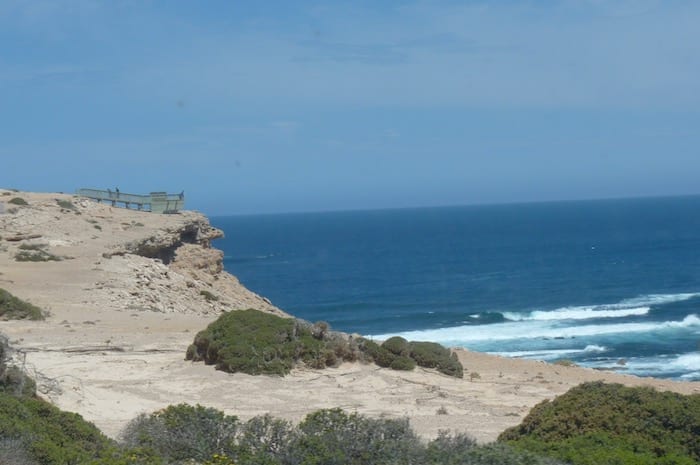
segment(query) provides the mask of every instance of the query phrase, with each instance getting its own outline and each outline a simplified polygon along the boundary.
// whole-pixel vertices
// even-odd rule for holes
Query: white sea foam
[[[652,305],[660,305],[688,300],[696,297],[700,297],[700,293],[680,293],[676,294],[649,294],[623,300],[617,303],[596,305],[564,307],[552,310],[538,310],[527,313],[509,312],[504,312],[503,316],[507,319],[513,321],[542,321],[565,320],[581,320],[597,318],[620,318],[630,316],[640,316],[648,314]]]
[[[615,360],[608,360],[585,363],[586,366],[602,369],[622,370],[626,373],[634,374],[644,376],[667,377],[679,376],[680,379],[687,380],[700,380],[700,352],[694,352],[673,356],[632,357],[625,360],[625,363],[621,365]]]
[[[634,306],[644,306],[657,305],[683,301],[691,299],[691,298],[700,297],[700,293],[679,293],[677,294],[654,294],[644,295],[629,299],[626,299],[620,302],[619,305]]]
[[[608,306],[583,306],[579,307],[566,307],[550,311],[535,311],[524,314],[509,312],[503,313],[505,318],[512,321],[541,321],[564,320],[578,320],[598,318],[617,318],[638,315],[646,315],[650,311],[650,307],[636,307],[630,308],[612,309]]]
[[[492,354],[506,357],[517,358],[524,358],[549,361],[547,360],[554,360],[562,357],[585,353],[601,353],[609,350],[605,347],[596,345],[589,345],[582,349],[563,349],[541,350],[536,350],[501,352],[488,352]]]
[[[565,326],[559,321],[551,321],[547,322],[535,321],[510,322],[476,326],[472,325],[426,330],[413,331],[376,335],[371,336],[381,340],[398,335],[410,340],[426,340],[456,346],[479,342],[515,340],[543,338],[568,338],[617,334],[648,332],[676,329],[700,327],[700,318],[693,314],[687,316],[681,321],[651,322],[624,323],[597,325]]]

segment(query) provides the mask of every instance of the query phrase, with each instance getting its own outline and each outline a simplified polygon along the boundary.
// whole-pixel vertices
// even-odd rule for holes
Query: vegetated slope
[[[328,366],[335,366],[344,361],[356,361],[375,362],[380,366],[400,370],[411,370],[417,365],[429,368],[436,368],[442,373],[461,378],[464,371],[456,356],[438,344],[423,342],[409,342],[401,338],[392,338],[380,346],[374,342],[360,337],[355,338],[343,333],[331,331],[326,322],[311,324],[302,320],[281,317],[249,309],[247,310],[226,312],[204,330],[198,333],[186,352],[186,359],[216,365],[217,369],[229,372],[241,372],[255,375],[260,374],[285,375],[299,362],[314,368],[324,368]]]
[[[659,392],[650,388],[631,388],[620,385],[596,382],[583,384],[550,402],[545,401],[535,406],[521,424],[502,433],[499,439],[522,448],[556,457],[578,465],[626,464],[632,465],[657,464],[700,464],[700,394],[686,396],[669,392]]]
[[[118,452],[113,442],[107,438],[93,425],[83,420],[80,415],[62,411],[46,402],[35,397],[35,382],[17,367],[9,363],[11,349],[5,337],[0,334],[0,463],[16,465],[63,465],[82,463],[95,459],[103,459],[107,461],[93,462],[102,464],[121,463],[112,461]]]
[[[467,435],[442,432],[435,440],[425,443],[420,441],[406,418],[371,418],[355,413],[347,413],[338,408],[318,410],[308,415],[297,425],[268,415],[258,416],[242,423],[236,417],[212,408],[184,404],[172,405],[151,414],[143,414],[132,420],[124,431],[119,442],[108,439],[78,414],[65,412],[20,390],[9,389],[0,393],[0,463],[16,465],[159,465],[174,464],[231,465],[298,465],[302,464],[347,465],[381,464],[392,465],[455,465],[460,464],[483,465],[558,465],[557,461],[502,444],[479,445]],[[6,370],[5,358],[0,358],[0,369]],[[3,354],[10,350],[3,339]]]

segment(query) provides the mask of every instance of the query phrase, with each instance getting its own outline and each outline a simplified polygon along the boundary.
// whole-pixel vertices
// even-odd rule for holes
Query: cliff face
[[[63,305],[85,305],[86,312],[95,307],[118,310],[215,315],[225,310],[251,308],[283,314],[267,300],[244,288],[235,277],[223,270],[223,253],[211,247],[212,240],[223,236],[223,232],[211,226],[207,218],[198,213],[188,211],[173,215],[163,215],[116,208],[61,194],[42,194],[0,191],[0,202],[5,203],[0,219],[0,254],[0,286],[27,295],[36,305],[52,308]],[[37,286],[37,278],[48,277],[43,287]],[[28,204],[11,200],[19,197]]]

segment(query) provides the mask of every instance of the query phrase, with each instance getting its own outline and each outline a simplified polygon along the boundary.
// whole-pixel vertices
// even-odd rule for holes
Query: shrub
[[[410,342],[410,357],[415,360],[418,365],[427,368],[435,368],[441,373],[460,378],[463,378],[463,368],[456,355],[446,348],[434,342]]]
[[[171,460],[182,460],[193,459],[201,461],[211,458],[215,454],[231,453],[235,435],[239,426],[238,419],[234,416],[229,416],[215,409],[183,404],[171,406],[149,415],[143,414],[130,422],[122,433],[122,440],[127,446],[154,450],[158,455]]]
[[[19,206],[27,206],[28,204],[28,202],[22,198],[20,197],[14,197],[8,201],[8,203]]]
[[[238,464],[267,464],[290,463],[289,458],[293,442],[296,438],[296,430],[289,421],[274,418],[268,414],[252,418],[242,426],[233,454]]]
[[[210,302],[213,301],[218,301],[219,299],[218,297],[209,291],[205,290],[200,290],[199,294],[205,298],[205,300]]]
[[[323,368],[334,365],[344,360],[356,360],[359,351],[357,343],[329,331],[327,327],[322,331],[318,331],[318,326],[299,320],[284,318],[255,310],[226,312],[204,330],[197,334],[192,345],[187,350],[186,359],[215,365],[217,369],[229,372],[242,372],[255,375],[262,374],[285,375],[298,363],[302,362],[313,368]]]
[[[390,343],[391,348],[407,355],[396,355],[384,346],[363,338],[355,338],[331,331],[327,323],[321,322],[313,324],[300,320],[285,318],[255,310],[226,312],[204,330],[199,332],[185,354],[186,360],[199,361],[215,365],[217,369],[229,372],[242,372],[255,375],[260,374],[286,375],[297,363],[302,362],[312,368],[320,369],[330,366],[335,366],[341,362],[361,360],[373,362],[380,366],[400,370],[412,370],[418,360],[413,355],[412,344],[417,344],[419,354],[424,343],[408,343],[399,338]],[[434,360],[433,367],[446,374],[462,377],[462,367],[455,355],[450,355],[450,351],[438,344],[434,344],[440,351],[430,347],[438,356],[423,356],[424,360]]]
[[[700,462],[700,395],[685,396],[673,393],[656,391],[650,388],[629,388],[621,385],[596,382],[583,384],[550,402],[546,401],[535,406],[521,424],[502,433],[498,439],[535,452],[551,455],[578,465],[605,463],[628,464],[688,464]]]
[[[577,366],[576,363],[569,359],[559,359],[553,362],[554,365],[569,367],[573,367]]]
[[[412,359],[408,357],[404,356],[396,356],[396,358],[391,362],[390,367],[391,369],[395,370],[410,371],[414,369],[417,363]]]
[[[114,444],[93,425],[83,420],[80,415],[63,411],[39,399],[28,397],[17,397],[0,393],[0,430],[3,441],[11,441],[15,450],[23,459],[30,458],[32,463],[43,465],[86,463],[91,460],[102,457],[112,457],[115,451]]]
[[[56,199],[56,201],[60,208],[71,210],[76,210],[76,208],[74,204],[69,200],[60,199]]]
[[[390,367],[396,356],[389,351],[389,350],[373,341],[364,338],[361,342],[361,349],[366,355],[369,361],[373,362],[379,366],[386,368]]]
[[[395,355],[400,356],[410,356],[410,349],[409,344],[407,340],[399,336],[395,336],[388,339],[382,343],[382,347],[386,348],[390,352]]]
[[[38,249],[40,250],[22,250],[14,255],[15,260],[19,262],[41,262],[56,261],[60,261],[63,259],[60,257],[52,254],[44,250]]]
[[[407,419],[371,419],[356,413],[349,414],[337,408],[317,411],[308,415],[298,426],[299,436],[293,445],[293,450],[291,454],[294,458],[293,463],[313,463],[333,465],[397,464],[419,463],[418,458],[422,452],[419,440],[410,427]]]
[[[12,294],[0,287],[0,318],[5,319],[20,319],[39,320],[44,319],[44,315],[41,309],[12,295]]]

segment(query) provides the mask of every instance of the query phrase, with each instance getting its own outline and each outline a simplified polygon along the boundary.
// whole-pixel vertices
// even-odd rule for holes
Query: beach
[[[185,351],[196,334],[225,310],[251,308],[286,315],[266,299],[246,289],[222,267],[223,255],[215,247],[219,233],[202,214],[187,212],[175,215],[161,215],[110,207],[64,194],[43,194],[0,190],[0,202],[4,203],[0,220],[0,287],[50,312],[45,321],[0,321],[0,330],[17,350],[14,358],[36,378],[40,395],[64,410],[77,412],[113,438],[134,417],[178,403],[202,404],[247,419],[263,413],[295,422],[317,409],[337,407],[375,417],[408,417],[414,430],[424,438],[432,438],[442,429],[468,433],[481,442],[494,441],[503,430],[519,423],[532,407],[586,381],[600,380],[634,386],[643,385],[686,394],[700,393],[700,382],[683,382],[634,377],[608,371],[563,366],[528,360],[510,359],[463,350],[455,350],[465,369],[465,379],[456,379],[422,368],[407,373],[356,363],[323,370],[298,368],[286,377],[253,376],[216,371],[212,366],[184,361]],[[18,262],[14,259],[20,243],[39,244],[61,261]],[[173,256],[148,256],[150,250],[174,250]],[[21,196],[29,205],[15,207],[6,201]],[[57,200],[71,203],[74,208],[64,208]],[[216,297],[207,299],[205,291]]]

